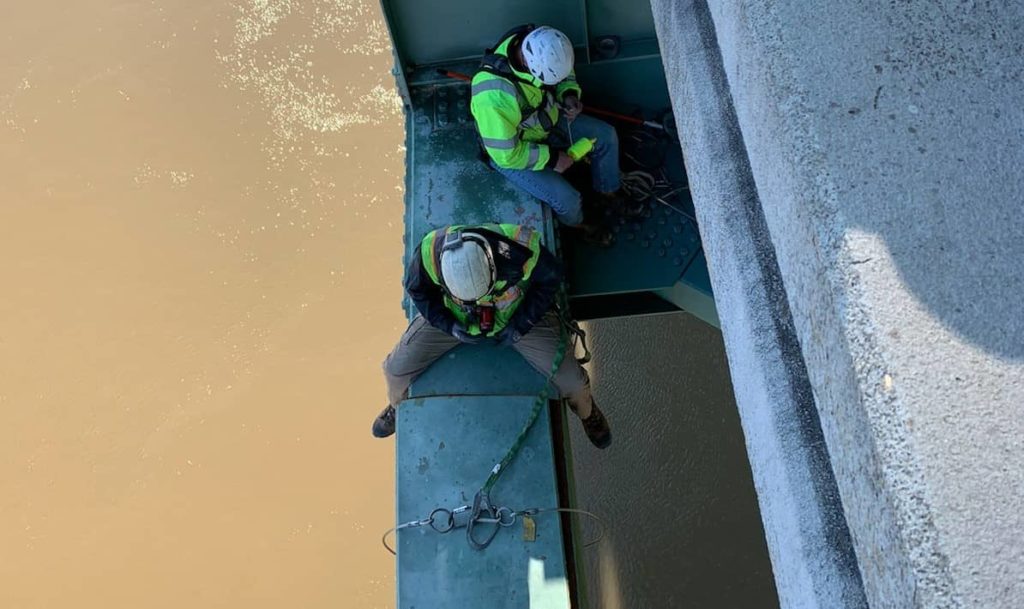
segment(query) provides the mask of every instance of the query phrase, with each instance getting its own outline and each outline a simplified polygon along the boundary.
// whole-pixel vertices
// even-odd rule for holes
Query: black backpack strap
[[[537,88],[537,85],[515,74],[512,70],[509,59],[507,57],[491,53],[483,57],[479,71],[486,72],[506,79],[515,84],[520,95],[525,99],[525,95],[521,92],[521,84],[528,84]],[[538,87],[542,90],[554,93],[556,89],[554,85],[545,85],[543,84]]]
[[[537,28],[531,23],[518,26],[508,31],[499,38],[494,48],[486,48],[479,70],[508,79],[515,84],[521,97],[525,99],[519,84],[524,83],[536,86],[531,82],[523,79],[515,75],[511,67],[509,57],[498,55],[493,51],[503,42],[510,37],[528,33]],[[555,86],[541,85],[541,90],[555,91]]]
[[[484,54],[487,55],[494,53],[495,50],[503,41],[512,36],[528,33],[537,27],[531,23],[517,26],[504,33],[498,40],[493,48],[486,49]]]
[[[514,81],[520,80],[513,72],[509,61],[507,57],[492,53],[483,56],[479,70]]]

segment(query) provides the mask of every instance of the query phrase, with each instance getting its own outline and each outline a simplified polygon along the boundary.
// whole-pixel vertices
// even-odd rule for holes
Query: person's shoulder
[[[507,75],[498,70],[485,67],[480,67],[474,75],[471,81],[471,85],[475,85],[494,80],[502,80],[512,82],[509,75]]]

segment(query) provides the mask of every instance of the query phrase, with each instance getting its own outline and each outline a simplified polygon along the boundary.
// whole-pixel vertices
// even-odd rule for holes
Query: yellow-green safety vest
[[[582,95],[573,72],[553,89],[531,75],[514,69],[508,59],[508,48],[515,35],[503,39],[492,55],[499,58],[508,73],[504,76],[492,70],[480,69],[472,79],[472,94],[470,107],[482,145],[495,164],[502,168],[539,170],[544,169],[551,156],[549,146],[543,143],[552,128],[558,121],[559,113],[556,101],[561,102],[566,94]]]

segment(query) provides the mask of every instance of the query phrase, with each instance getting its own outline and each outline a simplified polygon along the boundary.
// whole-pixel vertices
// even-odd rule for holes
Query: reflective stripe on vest
[[[501,139],[493,138],[479,137],[484,146],[497,149],[508,150],[514,149],[518,140],[515,138]]]
[[[518,90],[515,85],[507,80],[500,78],[495,79],[473,84],[471,88],[471,95],[475,95],[489,91],[496,90],[501,91],[513,96],[519,97]]]

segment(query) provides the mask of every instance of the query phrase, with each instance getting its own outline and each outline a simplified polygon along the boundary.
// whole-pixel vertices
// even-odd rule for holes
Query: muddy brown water
[[[405,324],[400,307],[403,126],[393,87],[390,52],[378,5],[372,0],[161,2],[92,0],[62,3],[8,3],[0,37],[0,423],[0,607],[392,607],[394,562],[378,545],[393,516],[393,444],[371,439],[368,425],[384,401],[379,362]]]

